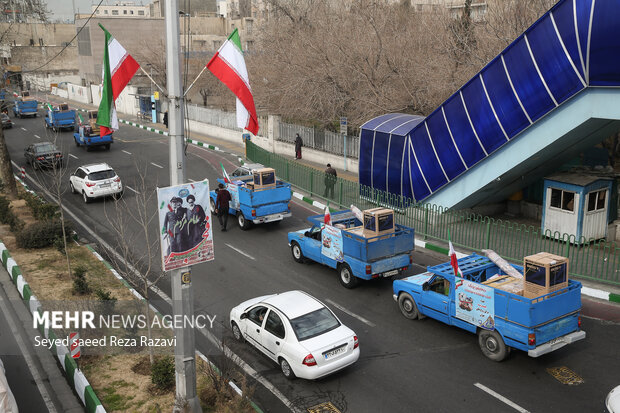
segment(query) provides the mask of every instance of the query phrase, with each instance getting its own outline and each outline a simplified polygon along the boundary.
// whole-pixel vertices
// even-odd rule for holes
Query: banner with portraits
[[[160,239],[162,259],[162,267],[164,271],[168,271],[209,261],[214,260],[214,250],[211,214],[206,213],[209,209],[210,198],[209,193],[209,184],[208,179],[200,182],[189,183],[157,189],[160,231]]]

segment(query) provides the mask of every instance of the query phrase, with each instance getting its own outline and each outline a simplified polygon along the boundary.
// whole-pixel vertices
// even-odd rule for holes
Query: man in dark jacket
[[[334,198],[334,188],[337,178],[337,172],[328,162],[325,172],[325,176],[324,180],[325,186],[324,197]]]
[[[178,197],[173,197],[170,202],[172,210],[166,213],[163,228],[169,239],[169,248],[168,255],[172,252],[182,252],[187,250],[187,230],[187,209],[181,206],[183,201]]]
[[[226,190],[224,185],[220,183],[218,186],[218,191],[215,204],[215,211],[218,217],[221,227],[221,231],[226,231],[227,222],[229,213],[229,202],[231,201],[231,197],[230,193]]]
[[[303,143],[302,139],[299,134],[299,133],[296,134],[295,143],[295,155],[296,159],[300,159],[302,158],[301,149],[303,145]]]
[[[188,206],[187,211],[189,242],[188,248],[192,248],[199,244],[202,240],[205,227],[205,223],[206,215],[204,210],[201,205],[195,204],[195,196],[191,194],[187,198]]]

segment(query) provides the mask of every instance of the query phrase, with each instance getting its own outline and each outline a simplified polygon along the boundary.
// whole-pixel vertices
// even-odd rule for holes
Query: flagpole
[[[185,97],[189,91],[194,85],[196,82],[200,77],[206,69],[206,64],[201,71],[195,79],[186,90],[183,96]]]
[[[140,69],[152,82],[162,93],[163,94],[165,95],[165,93],[164,91],[144,69],[140,66]]]
[[[169,104],[169,160],[170,182],[171,186],[185,183],[185,151],[183,111],[184,103],[182,89],[180,63],[179,19],[178,0],[169,0],[165,2],[166,52],[167,84]],[[185,327],[182,322],[179,326],[175,325],[174,332],[176,340],[174,353],[175,357],[176,401],[179,405],[186,404],[187,410],[196,413],[202,413],[200,401],[197,395],[196,382],[196,364],[195,331],[193,327]],[[190,276],[191,266],[170,271],[173,317],[179,317],[183,320],[194,316],[194,309],[193,290]]]

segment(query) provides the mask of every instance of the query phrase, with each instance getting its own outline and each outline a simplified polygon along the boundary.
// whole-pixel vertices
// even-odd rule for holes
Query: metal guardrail
[[[411,199],[379,190],[345,179],[337,178],[333,197],[327,198],[324,172],[289,160],[282,156],[271,153],[247,141],[247,157],[251,160],[274,168],[278,176],[309,193],[327,200],[330,205],[348,209],[352,203],[362,210],[380,205],[391,207],[396,211],[396,221],[400,224],[415,228],[416,234],[425,238],[447,243],[449,234],[454,245],[478,252],[484,249],[491,249],[507,260],[522,264],[523,257],[544,251],[567,257],[570,261],[569,270],[571,276],[620,286],[620,247],[614,242],[581,238],[577,239],[572,235],[546,231],[542,232],[541,228],[507,221],[462,211],[452,211],[435,205],[425,204],[417,204]]]
[[[304,147],[312,148],[321,151],[338,155],[344,155],[345,145],[345,138],[339,133],[291,124],[283,123],[279,123],[279,128],[276,140],[293,144],[295,141],[296,134],[299,133],[303,141]],[[355,136],[346,136],[346,147],[347,157],[359,159],[359,137]]]

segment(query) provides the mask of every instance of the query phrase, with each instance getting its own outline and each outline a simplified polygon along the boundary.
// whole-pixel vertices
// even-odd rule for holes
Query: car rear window
[[[340,322],[335,317],[330,310],[325,307],[322,308],[291,320],[292,327],[299,341],[301,341],[318,336],[334,329],[340,326]]]
[[[117,174],[112,170],[103,170],[105,171],[101,171],[90,173],[87,178],[91,181],[95,181],[113,178]]]
[[[45,152],[49,152],[57,150],[53,144],[46,144],[44,145],[40,145],[35,147],[36,152],[40,153]]]

